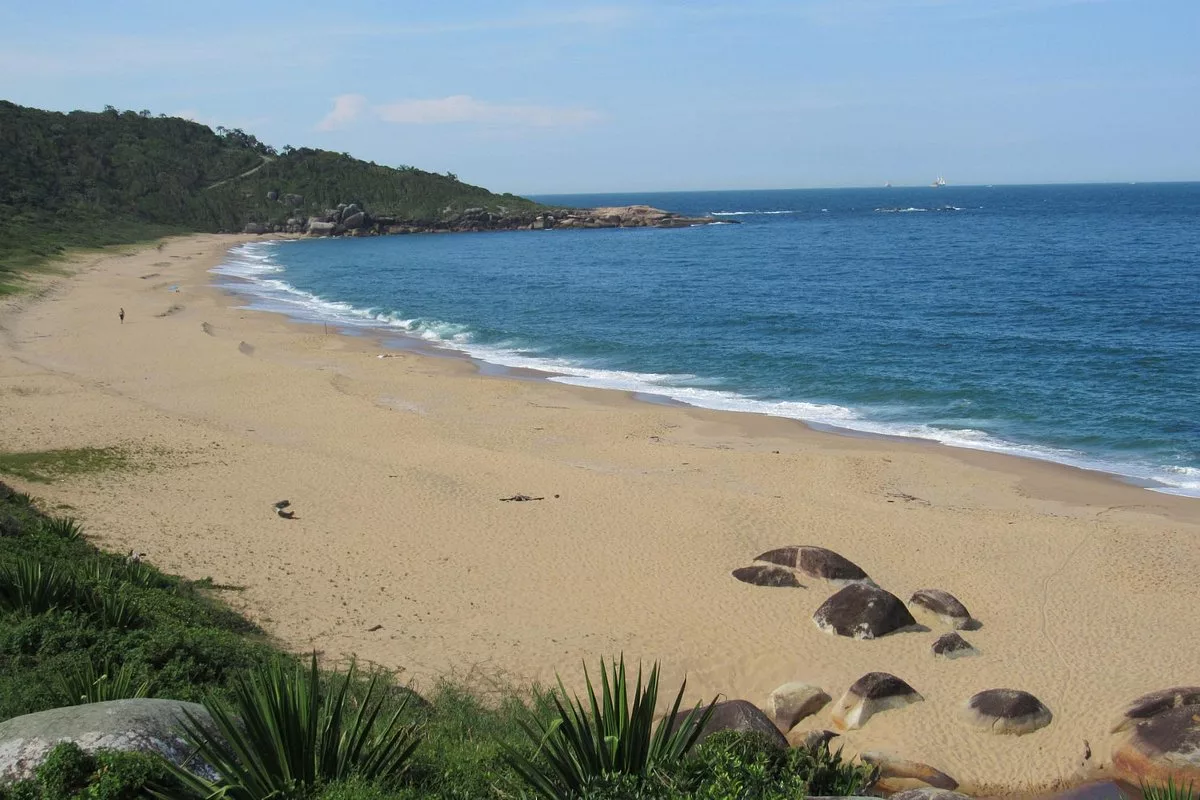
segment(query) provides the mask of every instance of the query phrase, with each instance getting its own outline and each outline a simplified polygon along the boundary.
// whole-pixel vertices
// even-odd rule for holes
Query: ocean
[[[949,445],[1034,457],[1114,474],[1154,490],[1200,497],[1200,183],[1178,184],[930,187],[577,195],[534,198],[543,202],[584,207],[644,203],[688,215],[712,215],[732,223],[677,229],[570,230],[255,242],[235,248],[217,271],[219,284],[243,297],[246,306],[357,331],[368,329],[414,338],[498,365],[546,370],[559,382],[637,392],[708,408],[761,413],[799,419],[821,428],[929,439]]]

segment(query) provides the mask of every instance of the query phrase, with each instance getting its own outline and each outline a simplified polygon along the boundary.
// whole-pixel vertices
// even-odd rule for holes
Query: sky
[[[0,99],[53,110],[143,109],[246,130],[269,144],[320,147],[383,163],[454,173],[467,182],[519,194],[861,186],[926,184],[941,174],[951,184],[1200,180],[1200,0],[724,0],[720,2],[385,2],[364,4],[289,0],[178,2],[68,0],[0,1]]]

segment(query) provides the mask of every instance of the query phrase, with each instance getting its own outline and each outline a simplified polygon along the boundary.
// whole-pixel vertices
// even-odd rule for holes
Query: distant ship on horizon
[[[946,184],[945,178],[939,175],[934,181],[931,185],[933,188],[937,188],[945,186]]]

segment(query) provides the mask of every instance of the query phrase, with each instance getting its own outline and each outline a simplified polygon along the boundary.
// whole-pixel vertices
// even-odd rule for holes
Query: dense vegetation
[[[395,169],[322,150],[284,147],[280,152],[240,130],[212,129],[188,120],[108,108],[102,112],[51,112],[0,101],[0,293],[17,272],[69,247],[92,247],[137,241],[185,231],[240,231],[247,222],[280,222],[291,216],[318,213],[340,202],[359,204],[373,213],[421,223],[472,207],[508,213],[537,207],[533,202],[461,183],[453,175],[440,175],[408,167]]]
[[[502,690],[486,702],[460,685],[443,683],[426,699],[418,698],[383,672],[321,672],[273,646],[263,633],[212,596],[211,581],[192,582],[164,574],[149,565],[100,551],[87,541],[77,521],[44,514],[31,498],[0,484],[0,719],[63,705],[144,696],[202,701],[224,729],[228,745],[217,745],[196,727],[193,740],[210,762],[223,764],[227,783],[217,786],[185,778],[156,757],[111,753],[87,754],[72,745],[60,745],[32,779],[0,790],[0,800],[124,799],[143,796],[149,787],[172,799],[220,796],[233,799],[390,800],[538,797],[678,800],[735,798],[781,800],[815,794],[853,793],[871,782],[871,773],[824,748],[783,750],[759,736],[724,731],[692,747],[698,714],[675,730],[656,722],[657,669],[645,684],[628,685],[623,662],[601,669],[599,691],[589,684],[586,702],[555,692]]]

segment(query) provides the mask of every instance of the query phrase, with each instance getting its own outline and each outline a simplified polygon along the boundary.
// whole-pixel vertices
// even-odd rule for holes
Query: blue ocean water
[[[578,206],[645,203],[690,215],[713,214],[734,224],[675,229],[572,230],[251,243],[236,249],[218,272],[255,307],[357,327],[385,329],[461,350],[495,364],[549,369],[562,382],[652,393],[705,407],[775,414],[838,428],[932,439],[950,445],[1009,452],[1111,472],[1166,491],[1200,497],[1200,184],[904,188],[559,196],[539,200]]]

